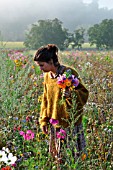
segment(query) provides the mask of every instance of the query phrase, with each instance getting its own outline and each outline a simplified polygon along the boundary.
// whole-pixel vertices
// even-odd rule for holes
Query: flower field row
[[[37,169],[44,170],[57,169],[56,162],[52,160],[52,159],[48,152],[48,135],[43,134],[40,129],[38,120],[40,109],[41,97],[43,89],[43,75],[37,65],[36,67],[33,60],[33,56],[29,54],[29,51],[4,50],[0,52],[0,116],[0,139],[0,166],[1,170],[19,170],[24,169],[29,170],[33,170]],[[113,122],[112,118],[113,114],[113,93],[112,89],[113,85],[113,52],[111,51],[101,52],[95,51],[66,51],[59,53],[61,62],[69,65],[75,68],[79,73],[90,93],[88,101],[84,109],[83,125],[84,125],[85,134],[87,145],[87,154],[88,155],[84,154],[75,162],[72,156],[71,148],[65,149],[63,151],[66,158],[65,163],[61,165],[61,169],[74,170],[90,169],[101,170],[110,170],[113,165],[112,159],[113,139]],[[58,138],[60,135],[58,133]]]

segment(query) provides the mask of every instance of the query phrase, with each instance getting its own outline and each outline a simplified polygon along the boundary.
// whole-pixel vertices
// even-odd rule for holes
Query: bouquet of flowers
[[[67,90],[68,88],[69,91],[74,89],[75,88],[79,85],[79,80],[76,76],[75,78],[75,75],[72,75],[71,70],[72,69],[68,69],[66,72],[65,71],[63,75],[59,75],[59,77],[57,79],[57,84],[62,90],[63,91]],[[65,97],[63,96],[62,96],[63,98]]]

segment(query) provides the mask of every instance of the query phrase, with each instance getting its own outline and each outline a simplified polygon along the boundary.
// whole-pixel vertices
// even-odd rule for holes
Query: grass
[[[6,48],[11,49],[22,49],[26,47],[24,45],[23,42],[6,42],[0,41],[0,48],[4,48],[8,49]]]
[[[24,45],[23,42],[11,42],[7,41],[9,42],[0,41],[0,48],[4,48],[8,49],[6,48],[11,49],[22,49],[26,47]],[[82,48],[96,48],[96,46],[95,45],[91,46],[90,45],[89,43],[84,43],[82,46]]]
[[[96,45],[90,46],[90,44],[88,43],[84,43],[82,46],[82,48],[96,48]]]

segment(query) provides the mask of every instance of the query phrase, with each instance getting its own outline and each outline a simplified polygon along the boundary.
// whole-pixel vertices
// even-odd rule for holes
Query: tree
[[[107,19],[103,20],[100,24],[95,24],[92,28],[91,26],[88,30],[88,33],[90,45],[96,44],[96,46],[98,49],[101,48],[107,48],[105,49],[113,48],[113,19]]]
[[[32,24],[32,26],[30,30],[28,30],[28,32],[26,34],[25,43],[24,41],[25,46],[31,49],[35,49],[39,48],[39,47],[47,44],[52,43],[56,44],[60,49],[63,49],[64,47],[64,42],[68,35],[68,33],[66,29],[62,27],[62,22],[60,21],[56,18],[53,20],[39,20],[38,23],[34,24]]]
[[[88,31],[89,41],[91,46],[95,44],[96,44],[96,47],[99,48],[100,48],[102,43],[101,40],[101,34],[100,36],[101,33],[99,28],[99,24],[95,24],[95,25],[89,28]]]
[[[68,34],[68,38],[65,42],[65,45],[68,46],[69,46],[69,43],[72,47],[73,48],[77,47],[79,50],[81,48],[83,43],[84,43],[84,35],[85,29],[81,27],[82,28],[80,28],[76,30],[72,33]]]
[[[75,47],[76,45],[79,50],[81,48],[83,43],[84,43],[84,35],[85,29],[81,27],[80,29],[75,30],[73,36],[74,34],[74,39]]]

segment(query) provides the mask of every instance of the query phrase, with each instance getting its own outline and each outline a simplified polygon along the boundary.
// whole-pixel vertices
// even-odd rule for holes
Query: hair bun
[[[48,44],[47,47],[48,51],[52,51],[56,53],[58,52],[58,47],[54,44]]]

